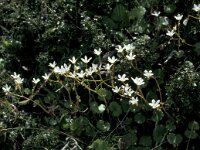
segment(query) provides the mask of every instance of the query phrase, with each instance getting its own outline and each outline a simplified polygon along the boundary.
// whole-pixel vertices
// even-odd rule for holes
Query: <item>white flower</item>
[[[187,17],[185,20],[184,18],[183,25],[186,26],[187,24],[189,19]]]
[[[118,76],[118,81],[119,81],[123,82],[128,80],[130,79],[126,78],[126,74],[121,75],[123,76],[119,75]]]
[[[131,51],[131,53],[125,57],[129,60],[134,60],[136,56],[137,55],[133,55]]]
[[[124,94],[125,95],[131,96],[134,92],[131,88],[127,88],[129,89],[125,89]]]
[[[79,78],[83,78],[85,75],[85,73],[82,69],[79,74],[78,72],[77,74]]]
[[[53,63],[49,63],[49,65],[51,68],[55,68],[56,66],[56,62],[54,61]]]
[[[144,84],[144,80],[141,78],[136,77],[135,79],[131,77],[131,78],[135,84],[139,86]]]
[[[91,57],[88,59],[86,55],[84,58],[81,58],[82,61],[87,64],[88,62],[89,64],[89,61],[93,58]]]
[[[85,69],[86,75],[87,76],[91,76],[94,72],[92,67],[87,68],[89,69]]]
[[[120,90],[120,88],[116,86],[112,89],[113,92],[118,93]]]
[[[168,29],[166,35],[170,36],[171,37],[175,34],[174,30],[169,31]]]
[[[67,59],[73,64],[75,64],[77,60],[73,55],[72,59]]]
[[[128,45],[124,45],[125,50],[128,52],[135,49],[135,48],[136,47],[131,44],[126,44]]]
[[[110,71],[110,70],[112,66],[112,64],[107,64],[103,67],[108,71]]]
[[[94,50],[94,54],[99,56],[102,52],[101,48],[97,49],[99,50],[95,49]]]
[[[129,99],[129,104],[132,105],[137,105],[138,103],[138,97],[131,97],[130,101]]]
[[[10,76],[14,78],[12,79],[15,79],[20,78],[20,74],[16,74],[16,73],[15,71],[13,75]]]
[[[147,71],[146,69],[144,72],[144,77],[145,75],[148,79],[155,74],[152,73],[152,70]]]
[[[38,77],[37,79],[33,78],[32,82],[35,84],[37,84],[40,80]]]
[[[114,49],[116,49],[118,53],[122,53],[124,50],[124,48],[120,45],[119,45]]]
[[[154,11],[150,14],[156,17],[158,17],[160,15],[160,11]]]
[[[154,98],[151,103],[148,104],[154,109],[158,108],[159,106],[160,108],[160,100],[155,101]]]
[[[116,57],[114,55],[111,59],[111,57],[108,57],[108,62],[112,64],[113,64],[119,59],[114,58]]]
[[[196,5],[198,4],[194,4],[192,9],[197,12],[199,12],[200,10],[200,4]]]
[[[46,74],[42,76],[44,80],[48,80],[50,76],[50,74],[44,73]]]
[[[75,70],[72,74],[72,72],[69,73],[69,77],[74,78],[76,78],[76,74]]]
[[[93,72],[98,72],[98,65],[97,64],[93,64],[92,62],[92,68]]]
[[[182,19],[183,15],[178,14],[177,16],[174,16],[175,19],[179,21]]]
[[[164,16],[166,17],[161,17],[161,21],[162,25],[166,25],[164,26],[169,25],[169,23],[168,19],[169,21],[168,17]]]
[[[98,107],[98,109],[101,113],[105,111],[106,108],[104,104],[100,104]]]
[[[7,84],[3,87],[2,88],[3,90],[6,95],[8,95],[9,91],[10,93],[11,86],[8,86]]]
[[[17,78],[16,80],[15,78],[15,83],[18,84],[22,84],[24,80],[23,78]]]

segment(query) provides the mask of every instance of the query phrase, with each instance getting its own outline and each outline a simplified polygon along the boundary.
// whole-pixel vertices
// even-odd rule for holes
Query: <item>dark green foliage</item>
[[[0,86],[2,90],[0,94],[0,150],[45,149],[51,150],[60,149],[70,149],[113,150],[117,149],[121,150],[170,149],[197,149],[199,145],[200,101],[200,46],[199,37],[200,33],[199,16],[192,8],[199,1],[191,0],[176,0],[172,3],[168,0],[91,0],[2,0],[0,4]],[[49,63],[55,61],[59,66],[64,63],[68,64],[71,57],[81,58],[86,55],[92,58],[91,62],[106,65],[108,52],[120,59],[111,70],[111,74],[94,75],[95,82],[89,82],[90,78],[86,80],[75,80],[61,76],[51,75],[52,82],[45,82],[41,76],[49,72]],[[118,80],[118,74],[125,74],[130,77],[141,76],[145,79],[145,85],[142,85],[138,105],[130,105],[128,99],[113,92],[111,87],[106,87],[104,83],[109,83],[113,86],[126,85]],[[136,47],[132,52],[136,57],[134,61],[123,60],[121,56],[126,56],[126,52],[120,54],[115,51],[116,45],[131,44]],[[10,75],[14,72],[20,73],[24,79],[24,88],[18,89]],[[21,93],[24,97],[6,95],[2,88],[6,84],[12,85],[12,92]],[[152,99],[161,100],[161,107],[157,109],[152,109],[144,104],[150,103]],[[33,88],[27,88],[33,86],[32,77],[39,77],[45,84],[37,85]],[[155,79],[143,77],[143,70],[152,70]],[[101,48],[103,57],[101,61],[94,55],[93,50]],[[167,31],[171,31],[175,25],[178,29],[178,33],[170,37],[166,35]],[[173,17],[178,14],[184,14],[180,23]],[[152,15],[154,10],[162,12],[158,17]],[[129,78],[129,85],[139,89]],[[188,19],[187,25],[183,25],[184,19]],[[32,96],[34,89],[39,91]],[[86,67],[85,63],[79,66]],[[94,94],[89,88],[94,89]],[[53,82],[55,78],[58,82]],[[104,82],[99,82],[101,78]]]

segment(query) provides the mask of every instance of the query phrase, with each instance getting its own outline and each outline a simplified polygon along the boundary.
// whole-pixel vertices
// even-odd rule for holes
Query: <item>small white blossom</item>
[[[160,15],[160,11],[154,11],[150,14],[156,17],[158,17]]]
[[[174,30],[169,31],[168,29],[166,35],[171,37],[175,34]]]
[[[72,59],[67,59],[73,64],[75,64],[77,60],[73,55]]]
[[[119,81],[123,82],[128,80],[130,79],[126,78],[126,74],[121,75],[123,76],[119,75],[118,76],[118,81]]]
[[[102,51],[99,47],[98,51],[97,49],[94,49],[94,54],[99,56],[102,52]]]
[[[120,90],[120,88],[116,86],[112,89],[113,92],[118,93]]]
[[[178,14],[177,16],[174,16],[175,19],[179,21],[182,19],[183,15]]]
[[[94,72],[92,67],[87,68],[89,69],[85,69],[86,76],[91,76]]]
[[[93,64],[92,62],[92,68],[93,72],[98,72],[98,65],[97,64]]]
[[[131,77],[131,78],[135,84],[139,86],[144,84],[144,80],[141,78],[136,77],[135,79]]]
[[[136,49],[134,48],[136,47],[131,44],[126,44],[128,45],[124,45],[125,50],[128,52],[131,52],[129,51]]]
[[[132,51],[129,55],[126,55],[126,58],[129,60],[134,60],[136,56],[137,55],[133,55]]]
[[[155,109],[159,107],[160,107],[160,100],[155,101],[154,99],[150,102],[152,103],[149,103],[150,106],[154,109]]]
[[[40,80],[38,77],[37,79],[33,78],[32,82],[35,84],[37,84]]]
[[[50,74],[44,73],[46,74],[42,76],[44,80],[48,80],[50,76]]]
[[[83,78],[85,75],[85,73],[82,69],[79,74],[78,72],[77,74],[79,78]]]
[[[112,66],[112,64],[107,64],[103,67],[108,71],[110,71],[110,70]]]
[[[108,57],[108,62],[112,64],[113,64],[119,59],[114,58],[116,57],[114,55],[111,59],[111,57]]]
[[[134,92],[130,87],[129,89],[125,89],[124,91],[124,95],[126,95],[131,96]]]
[[[131,97],[130,101],[129,99],[129,104],[132,105],[137,105],[139,100],[138,101],[138,97]]]
[[[14,80],[16,84],[22,84],[24,80],[23,78],[18,78]]]
[[[98,107],[98,109],[101,113],[105,111],[106,108],[104,104],[100,104]]]
[[[54,61],[53,63],[49,63],[49,67],[54,68],[56,67],[56,62]]]
[[[77,78],[75,77],[77,76],[75,70],[72,74],[72,72],[69,73],[69,77],[73,78]]]
[[[161,21],[162,25],[166,25],[165,26],[169,25],[169,21],[168,17],[164,16],[166,17],[161,17]]]
[[[147,71],[146,69],[144,72],[144,76],[148,78],[148,79],[155,74],[152,73],[152,70]]]
[[[12,86],[8,86],[7,84],[3,87],[2,88],[2,89],[7,96],[10,91],[11,87]]]
[[[15,71],[13,75],[10,76],[14,78],[12,79],[15,79],[20,78],[20,74],[16,74],[16,73]]]
[[[186,18],[185,20],[184,18],[183,25],[186,26],[188,22],[188,18]]]
[[[86,55],[84,58],[81,58],[82,61],[87,64],[88,62],[89,64],[89,61],[93,58],[91,57],[88,59]]]
[[[116,49],[118,53],[122,53],[124,50],[124,48],[120,45],[119,45],[114,49]]]
[[[200,10],[200,4],[196,5],[198,4],[194,4],[192,9],[196,12],[199,12]]]

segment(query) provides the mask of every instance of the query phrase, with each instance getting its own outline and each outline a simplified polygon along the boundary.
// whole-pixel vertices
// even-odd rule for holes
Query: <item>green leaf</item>
[[[199,136],[198,135],[194,130],[186,130],[184,133],[185,136],[190,139],[195,139]]]
[[[169,121],[167,125],[166,126],[167,130],[171,132],[175,130],[176,128],[176,127],[173,122]]]
[[[94,102],[90,102],[90,110],[94,113],[96,113],[99,114],[104,112],[99,111],[98,106],[99,106],[97,102],[93,101]]]
[[[167,131],[165,126],[163,125],[157,125],[154,129],[153,134],[153,138],[155,142],[156,140],[156,143],[160,143],[163,139],[163,138]]]
[[[139,145],[146,146],[151,146],[152,144],[152,140],[150,136],[142,136],[139,141]]]
[[[100,100],[104,101],[105,99],[110,100],[111,100],[112,96],[112,92],[109,91],[104,88],[101,88],[97,90],[98,98]]]
[[[151,119],[155,122],[159,122],[163,117],[164,115],[162,111],[153,111],[153,114]]]
[[[137,144],[137,136],[134,130],[130,130],[129,133],[124,136],[124,140],[126,141],[127,147],[132,146]]]
[[[198,42],[194,45],[195,47],[194,51],[198,54],[196,55],[200,55],[200,42]]]
[[[165,5],[164,8],[164,12],[169,14],[173,14],[176,9],[176,5],[172,4],[168,4],[170,5]]]
[[[135,122],[139,124],[141,124],[145,122],[145,116],[140,113],[137,113],[134,117]]]
[[[111,14],[111,18],[115,21],[119,22],[123,21],[123,20],[126,16],[126,10],[124,6],[120,4],[118,4],[113,10]]]
[[[134,8],[132,9],[129,14],[129,19],[134,19],[132,20],[137,19],[142,19],[146,12],[146,9],[142,6],[138,6],[140,7]]]
[[[109,109],[112,113],[113,116],[118,117],[122,112],[121,106],[116,102],[111,102],[109,105]]]
[[[177,135],[173,133],[169,133],[167,136],[167,141],[171,144],[175,145],[179,145],[182,141],[183,139],[181,135],[179,134],[177,134]]]
[[[99,120],[97,123],[97,128],[104,132],[106,132],[110,130],[110,123],[106,122],[102,121],[104,120]]]
[[[89,147],[88,145],[88,149],[95,150],[115,150],[113,148],[108,145],[108,143],[103,140],[99,139],[95,140]]]
[[[189,122],[188,127],[190,130],[199,130],[199,123],[195,121],[191,121],[193,122]]]

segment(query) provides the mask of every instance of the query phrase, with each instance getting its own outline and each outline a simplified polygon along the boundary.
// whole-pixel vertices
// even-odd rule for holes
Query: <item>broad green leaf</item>
[[[195,139],[199,136],[198,135],[195,130],[186,130],[184,133],[185,136],[190,139]]]
[[[109,105],[109,109],[112,113],[113,116],[118,117],[122,112],[121,106],[116,102],[111,102]]]
[[[124,6],[120,4],[116,5],[116,6],[113,10],[111,14],[111,18],[115,21],[119,22],[123,21],[123,20],[126,16],[126,10]]]
[[[168,131],[172,132],[173,131],[177,128],[176,127],[173,122],[169,121],[169,123],[167,123],[166,127]]]
[[[176,9],[176,5],[172,4],[168,4],[170,5],[165,5],[164,8],[164,12],[169,14],[173,14]]]
[[[98,95],[98,99],[104,101],[105,99],[110,100],[112,97],[112,92],[111,92],[104,88],[101,88],[97,90]]]
[[[97,128],[104,132],[106,132],[110,130],[110,123],[106,122],[102,121],[104,120],[99,120],[97,123]]]
[[[134,117],[135,122],[139,124],[141,124],[145,122],[145,116],[140,113],[137,113]]]
[[[193,122],[189,122],[188,127],[190,130],[199,130],[199,123],[195,121],[191,121]]]
[[[152,144],[152,140],[150,136],[142,136],[139,141],[139,145],[146,146],[151,146]]]
[[[146,12],[146,9],[142,6],[138,6],[140,7],[134,8],[132,9],[129,14],[129,19],[134,19],[132,20],[137,19],[142,19]]]
[[[98,106],[99,106],[97,102],[93,101],[94,102],[90,102],[90,110],[94,113],[99,113],[97,114],[101,113],[99,110]]]
[[[160,143],[163,139],[163,138],[167,131],[165,126],[163,125],[158,125],[156,126],[155,127],[153,133],[153,138],[155,142],[156,140],[156,143]]]
[[[151,119],[155,122],[156,122],[160,121],[163,117],[164,115],[162,111],[153,111],[153,114]]]
[[[88,147],[89,150],[114,150],[114,148],[110,147],[106,141],[99,139],[96,140],[89,146]]]
[[[171,144],[175,145],[179,145],[182,141],[183,139],[181,135],[179,134],[177,134],[177,135],[173,133],[169,133],[167,136],[167,141]]]

